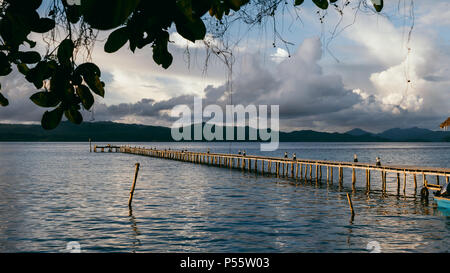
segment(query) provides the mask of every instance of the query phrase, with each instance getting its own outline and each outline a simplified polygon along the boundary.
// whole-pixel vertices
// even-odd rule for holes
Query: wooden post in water
[[[131,206],[133,197],[136,184],[137,179],[140,166],[140,163],[136,163],[135,166],[136,166],[134,179],[133,182],[130,192],[129,200],[128,205],[130,208]]]
[[[330,184],[333,184],[333,167],[330,167]]]
[[[404,196],[406,193],[406,189],[407,177],[406,172],[404,172],[404,176],[403,191]]]
[[[415,194],[417,190],[417,178],[415,173],[414,175],[414,190]]]
[[[315,173],[316,182],[318,182],[319,178],[319,166],[320,165],[316,164],[316,175]]]
[[[89,137],[89,142],[90,152],[91,154],[92,150],[91,140]]]
[[[349,205],[351,211],[352,217],[356,215],[355,214],[353,207],[352,201],[350,197],[349,193],[347,193],[347,197]]]
[[[355,187],[356,179],[356,173],[354,167],[352,170],[352,185],[353,189]],[[367,175],[367,172],[366,173]]]
[[[397,173],[397,195],[399,195],[400,191],[400,175],[401,174]]]

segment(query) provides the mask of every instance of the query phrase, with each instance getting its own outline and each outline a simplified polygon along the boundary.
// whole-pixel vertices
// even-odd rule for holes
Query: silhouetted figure
[[[354,162],[358,162],[358,159],[356,154],[354,154]]]
[[[296,153],[293,153],[293,160],[296,160]]]
[[[239,150],[238,149],[238,154],[241,155],[241,151]]]
[[[210,150],[209,147],[207,152],[209,155],[210,151]]]
[[[381,166],[381,162],[379,157],[376,157],[376,166]]]
[[[286,151],[284,157],[284,158],[288,158],[288,155]]]
[[[243,154],[243,156],[246,156],[246,151],[244,149]]]

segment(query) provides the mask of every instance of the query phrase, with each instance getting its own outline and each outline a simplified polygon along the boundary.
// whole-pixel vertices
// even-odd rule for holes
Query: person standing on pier
[[[380,157],[376,157],[376,166],[381,166],[381,164]]]
[[[356,154],[354,154],[354,162],[358,162],[358,159]]]

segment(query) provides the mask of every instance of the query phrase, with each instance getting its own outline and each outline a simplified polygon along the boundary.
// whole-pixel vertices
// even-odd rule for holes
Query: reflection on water
[[[429,203],[423,202],[415,193],[410,180],[405,194],[396,195],[396,176],[388,177],[388,195],[381,194],[379,174],[373,173],[371,191],[366,193],[364,173],[358,173],[355,191],[351,188],[351,172],[344,174],[344,188],[335,182],[331,184],[280,178],[222,168],[124,154],[104,153],[89,153],[88,145],[84,143],[4,143],[0,145],[0,252],[30,251],[59,252],[64,250],[68,242],[79,242],[83,251],[90,252],[332,252],[367,252],[368,242],[377,241],[382,252],[448,252],[449,246],[450,218],[448,212],[437,209],[431,198]],[[337,160],[351,160],[356,152],[361,162],[369,162],[379,155],[385,163],[449,167],[450,144],[440,143],[365,143],[332,144],[328,143],[281,143],[281,149],[269,155],[281,156],[286,152],[296,152],[298,158]],[[248,154],[259,154],[259,144],[177,143],[142,143],[135,146],[152,146],[196,150],[211,148],[211,152],[234,152],[245,149]],[[141,167],[131,210],[127,205],[136,162],[140,162]],[[351,219],[346,195],[348,191],[357,215]]]

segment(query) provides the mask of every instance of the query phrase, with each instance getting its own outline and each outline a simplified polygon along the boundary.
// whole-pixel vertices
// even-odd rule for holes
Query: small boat
[[[445,209],[450,210],[450,198],[448,197],[443,197],[435,196],[434,198],[438,206],[439,207]]]

